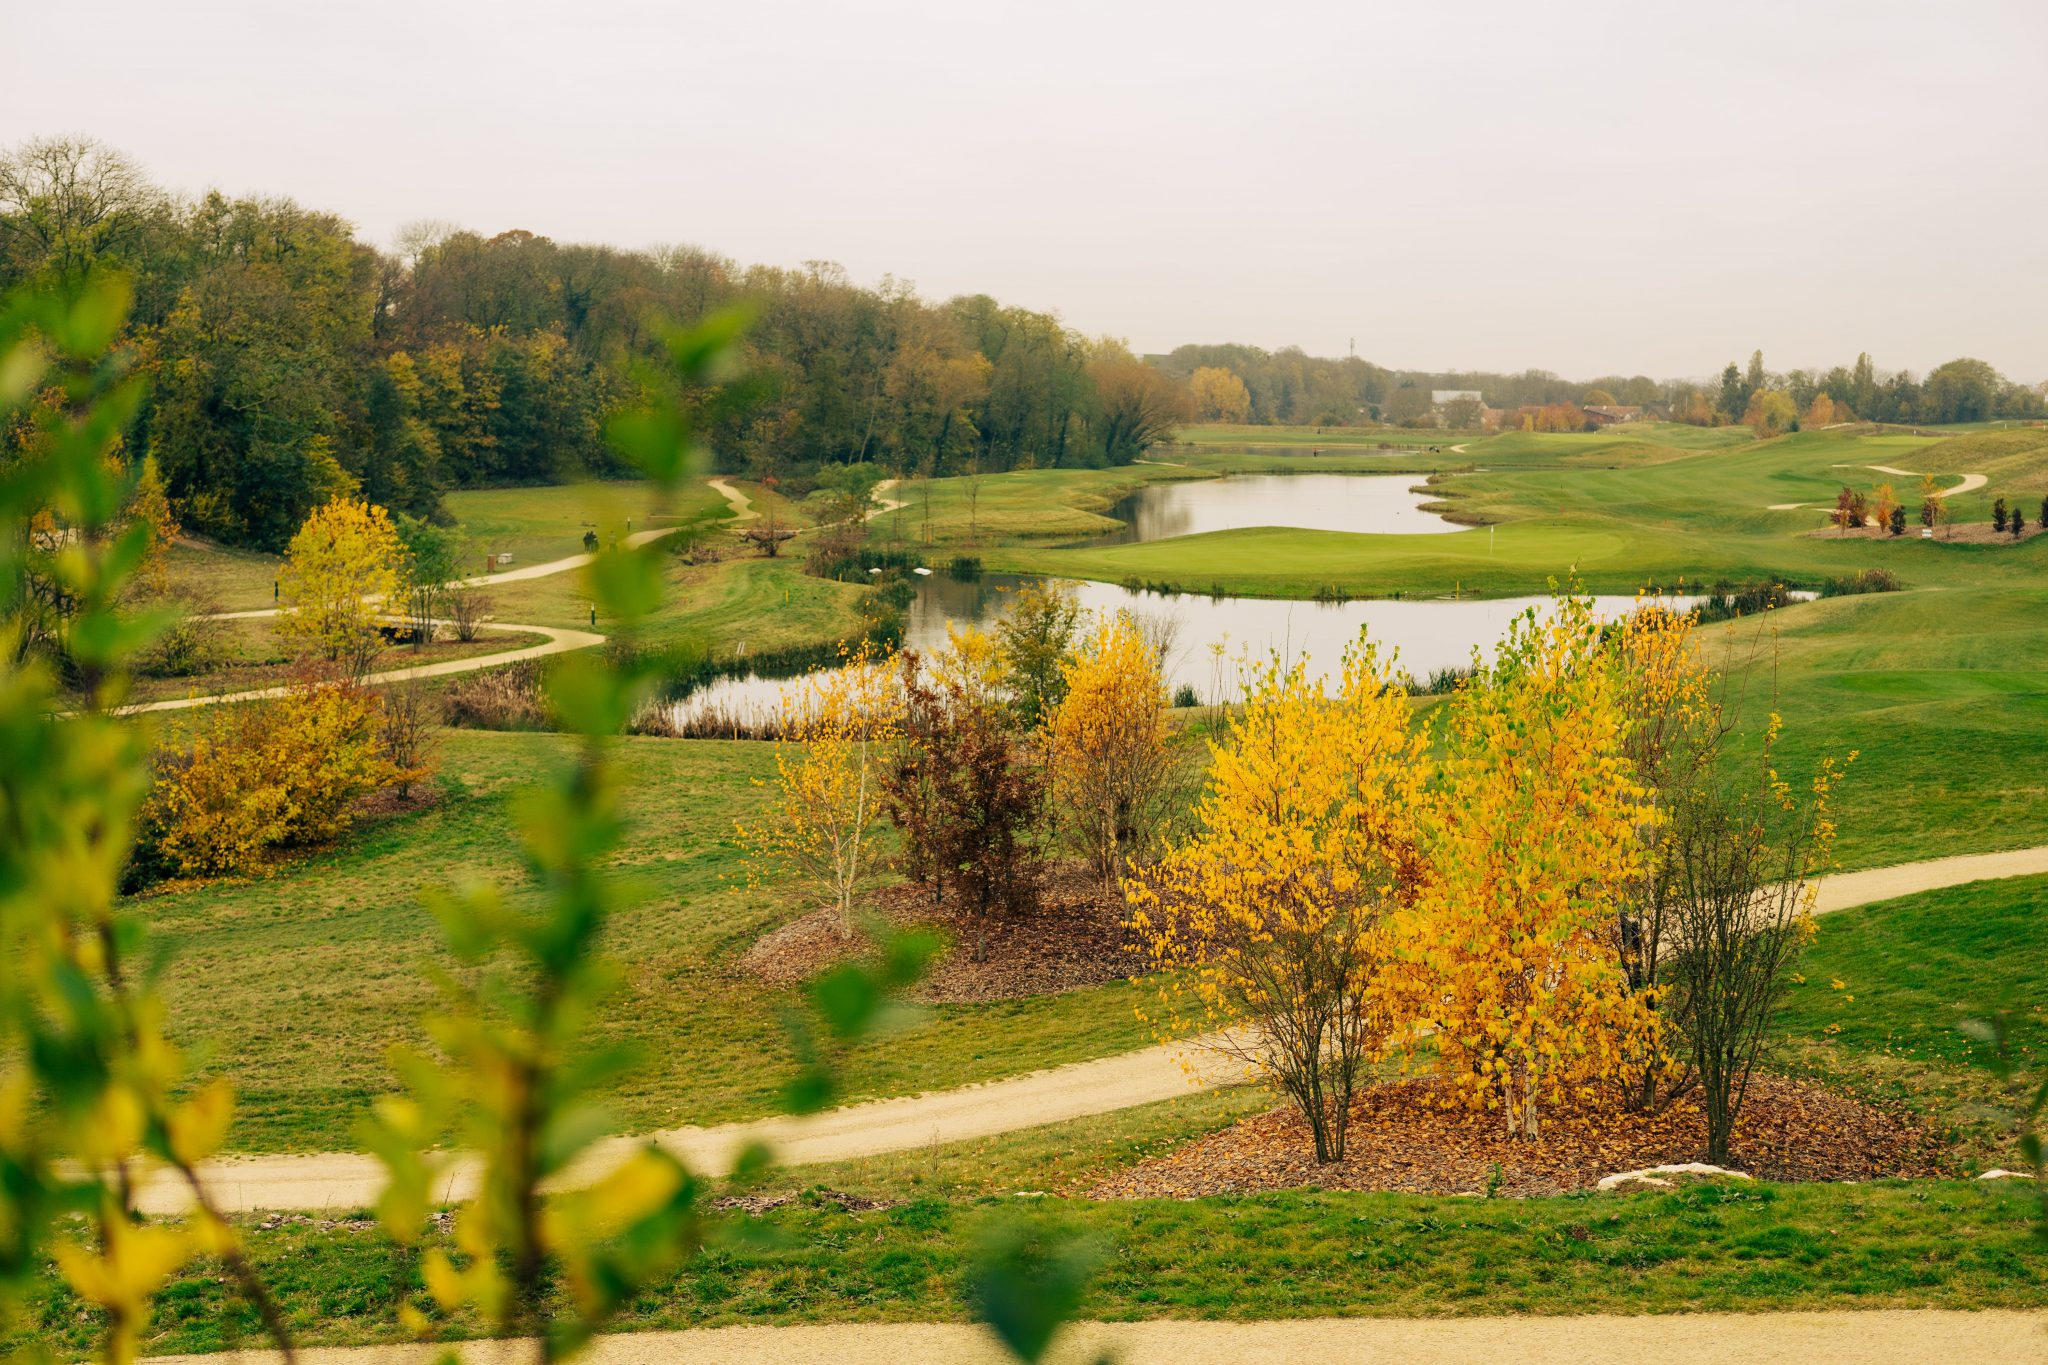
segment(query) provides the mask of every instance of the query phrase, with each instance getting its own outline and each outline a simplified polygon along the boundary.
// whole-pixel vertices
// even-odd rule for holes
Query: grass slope
[[[514,840],[517,790],[570,751],[556,735],[446,733],[438,808],[366,830],[350,843],[253,881],[225,882],[153,894],[139,905],[172,955],[164,986],[181,1041],[203,1048],[208,1065],[233,1077],[241,1096],[232,1145],[247,1150],[326,1150],[353,1146],[352,1126],[370,1099],[391,1085],[383,1053],[394,1040],[418,1037],[414,1020],[434,999],[421,967],[445,960],[433,921],[419,901],[421,888],[480,879],[504,884],[515,902],[533,895]],[[611,945],[629,966],[624,987],[597,1023],[600,1038],[635,1045],[646,1064],[609,1096],[615,1128],[636,1131],[767,1113],[794,1070],[776,1015],[777,995],[727,972],[728,962],[765,930],[810,908],[785,894],[746,889],[731,829],[764,798],[755,782],[773,772],[770,745],[629,739],[623,749],[631,774],[620,875],[634,878],[644,897],[614,922]],[[1004,1005],[935,1007],[887,1044],[858,1058],[847,1077],[851,1099],[941,1088],[1121,1051],[1150,1041],[1132,1014],[1133,987],[1114,986]]]

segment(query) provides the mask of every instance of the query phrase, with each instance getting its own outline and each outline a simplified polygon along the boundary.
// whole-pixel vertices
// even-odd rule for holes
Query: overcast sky
[[[751,263],[833,259],[865,283],[893,273],[933,297],[984,291],[1155,352],[1189,340],[1291,345],[1407,366],[1699,375],[1760,345],[1773,368],[1843,363],[1867,348],[1881,366],[1919,369],[1966,352],[2030,382],[2048,376],[2048,0],[1480,3],[888,0],[670,0],[347,0],[101,0],[89,9],[0,0],[0,144],[47,132],[87,133],[130,152],[174,190],[282,194],[344,215],[380,244],[417,218],[625,245],[694,242]]]

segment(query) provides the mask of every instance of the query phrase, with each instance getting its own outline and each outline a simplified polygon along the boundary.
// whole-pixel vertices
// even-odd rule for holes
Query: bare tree
[[[423,683],[414,677],[384,689],[381,695],[382,708],[379,741],[385,756],[397,770],[396,779],[398,797],[409,798],[411,785],[430,770],[437,745],[434,730],[434,707]]]
[[[1837,772],[1825,761],[1807,802],[1794,801],[1790,789],[1768,773],[1766,779],[1753,791],[1734,793],[1703,788],[1687,795],[1673,812],[1667,836],[1674,943],[1667,1015],[1691,1055],[1707,1123],[1707,1161],[1726,1164],[1733,1134],[1771,1016],[1783,997],[1792,968],[1812,935],[1811,906],[1818,875],[1828,856],[1827,796]]]
[[[46,269],[67,280],[79,277],[100,257],[123,246],[140,234],[166,200],[131,159],[91,138],[51,137],[24,142],[0,156],[0,247],[23,274]]]
[[[474,642],[490,610],[490,599],[473,586],[456,582],[448,588],[446,594],[446,608],[458,640],[464,643]]]

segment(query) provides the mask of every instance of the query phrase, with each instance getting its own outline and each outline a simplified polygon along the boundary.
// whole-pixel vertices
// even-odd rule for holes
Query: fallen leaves
[[[1097,1183],[1089,1198],[1188,1198],[1300,1187],[1442,1194],[1541,1196],[1594,1187],[1604,1174],[1701,1159],[1705,1149],[1705,1120],[1695,1108],[1680,1103],[1654,1115],[1609,1110],[1546,1116],[1539,1140],[1510,1139],[1498,1114],[1445,1106],[1437,1081],[1420,1079],[1368,1087],[1355,1103],[1345,1161],[1316,1164],[1306,1123],[1292,1106],[1263,1113]],[[1760,1178],[1784,1181],[1838,1181],[1941,1174],[1947,1169],[1942,1139],[1912,1119],[1805,1083],[1760,1074],[1754,1078],[1735,1136],[1732,1165]]]
[[[925,888],[902,882],[871,894],[862,909],[897,927],[938,927],[952,945],[934,964],[912,997],[930,1003],[957,1003],[1014,999],[1066,991],[1128,977],[1140,962],[1130,951],[1121,896],[1108,891],[1076,860],[1041,865],[1039,908],[1027,914],[975,916],[950,901],[936,905]],[[737,963],[740,972],[773,985],[792,985],[870,947],[865,938],[842,935],[836,910],[826,906],[762,937]]]

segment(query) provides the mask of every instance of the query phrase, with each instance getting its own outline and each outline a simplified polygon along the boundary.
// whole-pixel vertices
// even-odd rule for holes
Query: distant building
[[[1432,390],[1431,398],[1433,407],[1441,409],[1454,402],[1469,401],[1484,407],[1482,391],[1468,390]]]
[[[1640,421],[1643,417],[1643,407],[1634,405],[1591,405],[1583,409],[1590,421],[1596,426],[1603,427]]]

